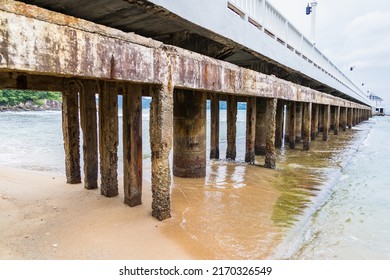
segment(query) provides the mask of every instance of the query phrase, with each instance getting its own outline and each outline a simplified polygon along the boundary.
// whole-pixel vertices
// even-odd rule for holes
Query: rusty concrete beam
[[[322,104],[331,104],[335,106],[349,107],[370,110],[370,107],[329,95],[270,76],[172,46],[168,46],[156,41],[132,34],[123,32],[82,20],[11,0],[5,0],[0,2],[0,71],[7,72],[22,71],[51,76],[102,79],[143,83],[162,84],[170,84],[179,88],[245,96],[256,96]]]

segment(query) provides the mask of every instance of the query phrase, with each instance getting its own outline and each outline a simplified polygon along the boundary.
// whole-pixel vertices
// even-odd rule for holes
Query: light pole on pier
[[[310,15],[311,13],[311,39],[314,46],[315,44],[315,26],[316,10],[317,2],[315,1],[307,4],[306,11],[306,15]]]

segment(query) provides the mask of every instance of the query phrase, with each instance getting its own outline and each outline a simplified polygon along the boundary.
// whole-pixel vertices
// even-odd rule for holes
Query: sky
[[[390,110],[390,0],[317,0],[315,38],[317,48],[323,53],[367,95],[371,93],[384,99],[384,103],[389,114]],[[311,16],[305,15],[305,10],[308,3],[314,1],[300,0],[267,0],[303,34],[310,39],[311,29]],[[351,72],[350,67],[354,67]]]

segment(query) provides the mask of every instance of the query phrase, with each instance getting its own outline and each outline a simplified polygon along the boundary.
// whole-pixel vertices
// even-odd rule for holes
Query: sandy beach
[[[84,189],[82,184],[72,185],[67,184],[64,176],[0,166],[0,259],[97,259],[135,259],[142,260],[165,259],[241,259],[266,258],[279,242],[278,231],[271,220],[273,203],[279,195],[271,186],[261,189],[257,187],[262,180],[264,184],[275,177],[275,172],[251,165],[245,168],[232,164],[225,164],[216,166],[211,165],[208,178],[202,180],[174,178],[172,194],[172,218],[160,223],[150,215],[151,195],[149,182],[144,181],[143,205],[133,208],[124,205],[121,178],[119,178],[120,196],[113,198],[102,197],[99,190],[88,191]],[[224,179],[225,188],[219,186],[212,180],[219,180],[212,168],[222,168],[229,177]],[[261,168],[262,172],[250,172],[247,176],[255,178],[246,179],[246,188],[240,188],[241,172],[252,168]],[[251,188],[249,181],[257,182]],[[250,222],[255,217],[257,221]],[[242,211],[248,212],[245,216]]]

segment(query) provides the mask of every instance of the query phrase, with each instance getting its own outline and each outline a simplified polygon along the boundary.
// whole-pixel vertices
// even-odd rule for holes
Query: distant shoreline
[[[0,112],[13,112],[34,111],[61,111],[62,109],[62,103],[58,101],[54,100],[42,100],[42,105],[34,104],[33,102],[29,101],[25,103],[21,103],[17,105],[13,106],[9,105],[0,105]]]

